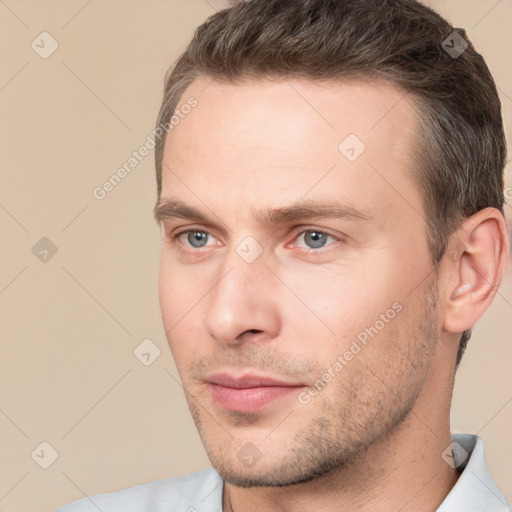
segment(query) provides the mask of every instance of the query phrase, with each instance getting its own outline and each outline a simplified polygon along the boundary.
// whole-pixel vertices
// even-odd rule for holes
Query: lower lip
[[[293,394],[296,394],[302,387],[295,386],[291,387],[279,386],[272,386],[245,388],[234,388],[213,384],[208,384],[208,387],[215,402],[221,407],[228,410],[239,412],[255,412],[260,410],[269,404],[277,400],[288,397]]]

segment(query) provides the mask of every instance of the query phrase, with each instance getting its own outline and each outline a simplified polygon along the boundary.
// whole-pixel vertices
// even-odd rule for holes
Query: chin
[[[250,468],[241,469],[237,463],[228,463],[224,461],[215,460],[215,457],[210,457],[213,466],[222,478],[228,483],[234,486],[243,488],[266,487],[281,487],[292,486],[309,482],[319,478],[328,474],[344,465],[343,461],[337,461],[333,460],[325,461],[316,461],[308,466],[305,460],[284,460],[276,461],[276,467],[272,467],[268,465],[261,467],[257,467],[253,470]]]
[[[277,473],[278,474],[263,474],[243,475],[240,473],[236,473],[233,471],[225,471],[216,468],[217,471],[222,478],[224,480],[231,485],[242,488],[269,487],[281,487],[297,485],[311,481],[318,477],[315,473],[294,478]]]

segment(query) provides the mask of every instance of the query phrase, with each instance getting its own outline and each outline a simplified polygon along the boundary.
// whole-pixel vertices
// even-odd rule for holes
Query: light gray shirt
[[[155,481],[114,492],[104,493],[87,496],[58,509],[57,512],[222,512],[223,481],[213,468],[179,477]],[[448,464],[462,471],[457,482],[436,512],[512,512],[503,494],[489,475],[486,465],[482,440],[478,436],[467,434],[452,434],[454,459],[447,455],[443,456]]]

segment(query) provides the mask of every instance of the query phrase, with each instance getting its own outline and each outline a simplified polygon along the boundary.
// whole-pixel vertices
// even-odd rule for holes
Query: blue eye
[[[214,241],[213,237],[209,232],[202,229],[189,229],[176,234],[171,237],[172,240],[179,240],[181,244],[189,247],[199,249],[207,246],[208,245],[214,245]]]
[[[191,246],[197,248],[205,246],[207,242],[209,234],[203,231],[196,230],[192,230],[181,234],[187,234],[187,240]]]
[[[329,238],[334,239],[333,236],[321,231],[315,230],[306,230],[298,235],[298,238],[303,237],[305,243],[307,248],[314,249],[321,248],[325,246]]]
[[[310,231],[305,233],[304,239],[307,245],[308,245],[312,248],[318,248],[324,246],[326,242],[328,237],[325,233],[314,231]]]

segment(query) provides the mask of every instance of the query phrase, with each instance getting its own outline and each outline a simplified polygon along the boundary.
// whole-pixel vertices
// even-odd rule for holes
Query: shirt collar
[[[476,435],[466,434],[452,434],[453,460],[453,466],[461,472],[458,480],[436,512],[510,512],[510,508],[505,497],[491,477],[486,466],[482,439]]]

